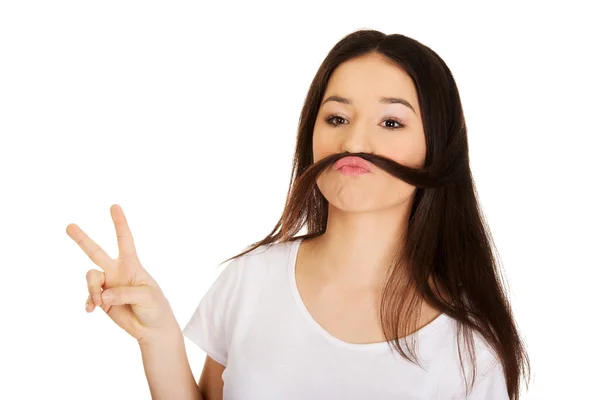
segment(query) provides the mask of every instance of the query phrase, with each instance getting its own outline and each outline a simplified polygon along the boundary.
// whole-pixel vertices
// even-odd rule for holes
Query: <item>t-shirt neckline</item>
[[[288,273],[288,280],[291,293],[298,310],[315,330],[328,341],[334,345],[348,349],[357,350],[372,350],[389,349],[392,343],[390,342],[364,343],[352,343],[341,340],[330,333],[314,319],[308,310],[301,297],[297,286],[296,277],[296,263],[300,244],[304,239],[300,238],[293,241],[291,243],[287,269]],[[435,330],[437,326],[445,322],[448,316],[442,313],[426,325],[406,337],[406,340],[412,340],[414,336],[427,334]]]

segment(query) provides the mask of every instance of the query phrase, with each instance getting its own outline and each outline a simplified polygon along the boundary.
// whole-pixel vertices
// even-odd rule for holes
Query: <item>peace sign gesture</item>
[[[86,311],[91,312],[99,305],[116,324],[139,341],[144,340],[150,331],[160,331],[178,329],[178,325],[167,300],[156,282],[143,267],[137,255],[132,235],[123,211],[119,205],[111,205],[110,211],[115,226],[118,244],[119,255],[117,259],[112,259],[91,239],[75,224],[69,224],[66,229],[67,233],[102,271],[91,269],[86,274],[89,295],[86,304]]]

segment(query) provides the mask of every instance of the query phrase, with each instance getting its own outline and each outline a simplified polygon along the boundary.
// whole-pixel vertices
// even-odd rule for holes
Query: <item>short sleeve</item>
[[[235,317],[235,309],[237,290],[240,279],[240,269],[243,258],[236,258],[227,265],[206,293],[195,310],[182,332],[189,339],[203,350],[209,356],[223,366],[227,366],[229,344],[231,340],[231,324]]]

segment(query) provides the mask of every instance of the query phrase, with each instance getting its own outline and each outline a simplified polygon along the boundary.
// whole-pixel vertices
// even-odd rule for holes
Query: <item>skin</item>
[[[402,236],[406,231],[415,191],[414,187],[373,166],[369,175],[346,176],[336,171],[326,171],[318,179],[317,185],[329,203],[327,231],[320,237],[303,241],[298,251],[296,277],[299,292],[312,317],[331,334],[341,340],[351,343],[373,343],[385,341],[378,318],[380,296],[386,270]],[[380,55],[368,55],[344,63],[335,70],[330,79],[323,99],[336,95],[349,99],[352,105],[332,101],[321,105],[313,133],[313,152],[315,162],[331,153],[350,152],[370,152],[388,157],[402,164],[417,167],[423,166],[426,152],[426,142],[416,90],[409,76]],[[199,383],[207,399],[222,399],[224,367],[208,357]],[[440,313],[424,304],[417,325],[417,330],[435,319]],[[381,96],[405,98],[415,110],[400,104],[379,104]],[[341,119],[325,121],[332,114],[340,115]],[[398,119],[405,127],[397,129],[400,125],[388,119]]]
[[[316,183],[329,203],[327,230],[322,236],[302,242],[297,256],[296,277],[299,292],[312,317],[336,338],[351,343],[372,343],[385,341],[378,322],[379,300],[387,268],[407,227],[410,210],[416,188],[371,165],[370,173],[357,176],[346,176],[332,169],[323,173]],[[351,105],[332,100],[321,105],[313,131],[313,151],[315,162],[331,153],[349,152],[365,152],[383,155],[403,164],[416,167],[422,166],[425,158],[426,145],[416,90],[409,76],[380,55],[371,54],[345,62],[331,76],[323,99],[335,94],[350,100]],[[75,224],[67,226],[67,233],[102,270],[89,270],[86,276],[89,294],[85,310],[89,312],[100,306],[115,322],[143,345],[149,345],[179,331],[171,310],[158,285],[142,266],[137,256],[132,236],[123,212],[118,205],[110,208],[117,235],[120,254],[116,260],[112,259]],[[224,366],[207,356],[198,384],[202,400],[222,400]],[[423,304],[418,329],[430,322],[440,313]],[[402,97],[409,102],[413,109],[401,104],[380,104],[379,97]],[[192,376],[189,367],[183,373]],[[333,113],[338,116],[327,121]]]
[[[410,210],[414,199],[415,187],[392,176],[371,164],[371,173],[355,176],[344,175],[332,168],[322,174],[316,183],[329,203],[327,230],[322,236],[303,242],[299,248],[296,271],[298,289],[307,308],[315,320],[331,334],[341,340],[352,343],[372,343],[385,341],[378,319],[381,291],[389,264],[407,228]],[[407,166],[422,167],[425,161],[426,143],[416,89],[409,75],[381,55],[371,54],[345,62],[338,67],[331,76],[323,100],[334,94],[350,100],[351,104],[330,101],[321,104],[313,132],[313,152],[315,162],[332,153],[351,152],[364,152],[382,155]],[[424,304],[416,327],[421,328],[440,314]],[[379,97],[399,97],[408,101],[414,110],[402,104],[380,104]]]
[[[86,275],[89,294],[86,303],[86,311],[91,312],[99,306],[115,323],[138,341],[151,393],[153,399],[175,398],[194,400],[212,399],[209,397],[203,397],[190,368],[181,331],[168,302],[157,283],[148,273],[142,265],[137,255],[132,234],[121,206],[113,205],[110,210],[115,227],[119,252],[118,258],[113,259],[81,229],[75,224],[68,224],[66,232],[101,270],[91,269]]]

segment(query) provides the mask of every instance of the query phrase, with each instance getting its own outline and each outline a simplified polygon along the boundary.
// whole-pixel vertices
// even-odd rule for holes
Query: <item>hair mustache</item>
[[[400,164],[389,158],[374,154],[362,152],[356,153],[345,152],[341,153],[335,153],[327,156],[309,166],[298,178],[298,185],[304,187],[310,182],[316,183],[317,178],[337,161],[345,157],[352,156],[359,157],[367,161],[380,168],[391,175],[412,185],[419,188],[432,188],[444,186],[460,178],[466,171],[467,163],[461,158],[455,159],[453,163],[449,163],[444,160],[436,166],[432,166],[424,168],[413,168]]]
[[[299,174],[291,186],[285,208],[284,215],[280,221],[282,232],[297,232],[308,218],[308,213],[317,213],[322,212],[319,208],[317,178],[337,161],[348,156],[360,157],[378,167],[393,176],[419,188],[432,188],[441,187],[459,179],[469,178],[468,159],[465,152],[448,152],[440,157],[438,162],[421,169],[414,168],[402,165],[386,157],[364,152],[353,153],[347,152],[331,154],[312,164]]]

